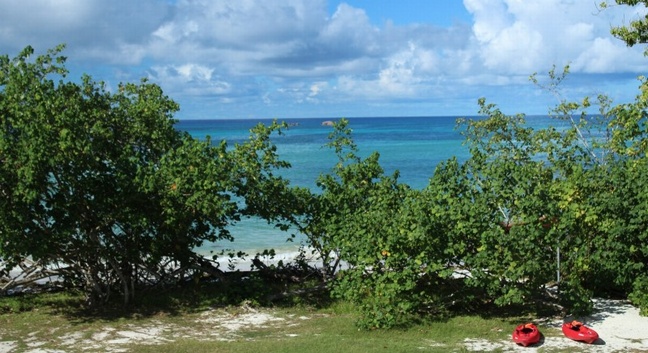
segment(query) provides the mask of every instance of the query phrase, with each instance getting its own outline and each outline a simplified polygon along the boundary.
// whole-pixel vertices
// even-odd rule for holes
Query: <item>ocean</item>
[[[439,163],[453,156],[463,160],[469,157],[468,147],[463,144],[463,137],[456,128],[457,117],[382,117],[380,118],[349,118],[349,126],[353,131],[352,136],[361,156],[365,157],[375,151],[379,152],[381,165],[384,169],[386,175],[390,175],[397,169],[400,173],[399,181],[418,189],[424,188]],[[309,118],[284,120],[292,126],[281,135],[273,135],[272,140],[276,145],[280,158],[289,162],[293,167],[280,173],[294,185],[308,187],[315,190],[317,177],[322,173],[329,173],[337,160],[333,151],[325,146],[328,141],[328,135],[333,129],[329,126],[322,126],[323,121],[336,119],[325,119]],[[246,252],[253,255],[257,252],[272,248],[281,253],[296,252],[302,239],[298,234],[294,242],[286,242],[290,234],[279,230],[261,220],[251,219],[242,222],[231,228],[235,241],[204,244],[198,251],[204,254],[229,249]],[[190,133],[194,138],[203,139],[209,135],[215,144],[225,139],[230,146],[247,140],[250,129],[260,122],[268,125],[273,120],[181,120],[175,127]],[[543,127],[556,122],[545,117],[526,117],[530,126]]]

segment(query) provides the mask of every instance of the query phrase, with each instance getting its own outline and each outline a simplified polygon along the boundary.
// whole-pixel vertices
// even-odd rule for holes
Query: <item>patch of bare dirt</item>
[[[37,339],[37,331],[21,342],[9,341],[0,341],[0,353],[17,353],[19,345],[25,345],[29,347],[24,353],[64,353],[68,350],[91,352],[105,352],[110,353],[131,352],[130,346],[135,344],[156,345],[182,338],[230,341],[240,337],[241,330],[268,327],[277,324],[286,324],[286,319],[276,316],[271,312],[261,312],[244,306],[233,313],[222,310],[210,310],[203,313],[195,319],[196,325],[188,325],[189,327],[155,321],[140,325],[131,324],[117,328],[108,326],[90,334],[86,332],[73,332],[58,337],[55,341],[44,342]],[[55,350],[43,348],[44,345],[59,347],[64,350]],[[204,329],[196,330],[196,326]]]

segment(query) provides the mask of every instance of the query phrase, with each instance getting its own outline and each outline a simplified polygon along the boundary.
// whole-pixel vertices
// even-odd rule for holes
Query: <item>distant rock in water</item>
[[[334,124],[334,122],[332,121],[325,121],[320,124],[323,126],[333,126]]]

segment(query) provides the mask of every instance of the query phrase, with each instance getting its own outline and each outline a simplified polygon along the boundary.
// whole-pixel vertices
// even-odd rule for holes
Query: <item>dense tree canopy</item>
[[[174,128],[173,114],[180,108],[155,85],[145,81],[120,85],[115,93],[86,76],[78,83],[64,81],[64,59],[57,48],[32,60],[33,50],[28,47],[15,58],[0,57],[0,257],[8,269],[29,257],[85,289],[91,302],[103,302],[116,290],[128,301],[140,284],[217,271],[214,263],[193,251],[204,242],[232,239],[226,228],[245,216],[260,216],[285,230],[294,227],[306,235],[308,247],[321,258],[321,277],[334,295],[357,304],[362,315],[359,324],[370,329],[406,324],[422,315],[442,315],[453,309],[545,303],[569,313],[588,312],[594,294],[627,298],[648,313],[648,129],[647,125],[648,83],[642,78],[635,102],[613,105],[605,95],[568,102],[560,97],[559,85],[568,74],[549,71],[549,84],[537,84],[559,97],[558,106],[550,111],[557,125],[539,129],[528,126],[525,115],[506,115],[495,105],[479,99],[480,118],[457,121],[471,151],[465,162],[452,158],[438,165],[425,190],[414,190],[399,181],[398,172],[385,176],[377,151],[362,159],[345,118],[334,124],[329,143],[339,162],[317,180],[319,191],[293,187],[274,171],[290,166],[279,158],[270,136],[285,125],[256,126],[248,142],[235,146],[196,140]],[[612,32],[630,45],[648,42],[646,19],[637,20]],[[618,4],[637,5],[648,1],[616,0]]]
[[[255,213],[256,208],[245,209],[235,198],[249,198],[253,207],[258,196],[270,193],[261,189],[285,184],[273,176],[272,169],[287,166],[278,160],[273,147],[267,143],[270,134],[281,127],[277,125],[256,127],[247,143],[229,149],[225,142],[212,146],[211,141],[198,141],[175,129],[173,115],[179,108],[158,86],[147,82],[120,84],[114,93],[85,75],[79,83],[63,81],[66,72],[60,46],[32,60],[33,49],[28,47],[15,58],[0,57],[0,256],[9,269],[28,257],[46,266],[58,267],[58,274],[86,289],[91,302],[105,301],[115,289],[128,301],[132,297],[137,283],[163,281],[165,276],[179,269],[186,272],[212,265],[193,250],[204,242],[231,238],[225,227],[247,213]]]
[[[579,102],[561,102],[552,113],[558,127],[530,128],[523,115],[507,116],[494,105],[480,99],[482,119],[461,119],[458,124],[470,147],[471,157],[463,163],[453,158],[439,165],[425,190],[413,190],[398,181],[398,175],[384,176],[377,152],[365,159],[359,158],[345,119],[336,123],[331,143],[339,157],[339,163],[318,181],[323,191],[311,200],[318,215],[308,218],[312,245],[325,254],[333,253],[345,266],[332,283],[333,293],[358,304],[363,316],[359,323],[363,327],[386,327],[408,323],[418,313],[441,314],[452,307],[472,308],[491,303],[499,306],[549,304],[571,313],[585,313],[592,309],[591,299],[595,295],[630,297],[645,312],[648,305],[645,294],[648,272],[648,252],[644,219],[646,186],[645,88],[643,84],[636,103],[611,107],[606,97],[599,97],[600,114],[587,114],[591,104],[587,98]],[[563,77],[550,72],[552,79],[560,81]]]

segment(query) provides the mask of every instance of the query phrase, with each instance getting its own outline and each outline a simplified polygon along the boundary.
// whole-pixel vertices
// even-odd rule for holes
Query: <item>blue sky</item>
[[[507,113],[544,114],[557,103],[556,97],[535,87],[527,78],[537,72],[540,78],[554,66],[570,64],[572,73],[560,90],[562,98],[576,100],[606,92],[617,104],[631,101],[638,92],[638,76],[647,74],[648,60],[643,54],[644,47],[629,48],[609,34],[609,28],[646,15],[645,8],[618,6],[601,11],[596,6],[597,1],[579,0],[354,0],[342,1],[310,0],[179,0],[175,1],[159,0],[0,0],[0,54],[15,56],[25,45],[31,45],[40,53],[60,43],[66,43],[70,79],[78,79],[84,72],[114,88],[119,82],[136,81],[144,77],[158,84],[181,105],[179,119],[211,119],[319,117],[476,115],[478,98],[485,97]]]
[[[396,25],[403,26],[417,23],[420,24],[433,24],[439,26],[450,26],[459,21],[466,23],[471,22],[471,17],[469,13],[461,0],[444,0],[438,1],[420,0],[352,0],[345,3],[357,8],[363,9],[373,25],[382,26],[385,22],[390,21]],[[341,2],[338,1],[328,1],[329,12],[334,14]]]

